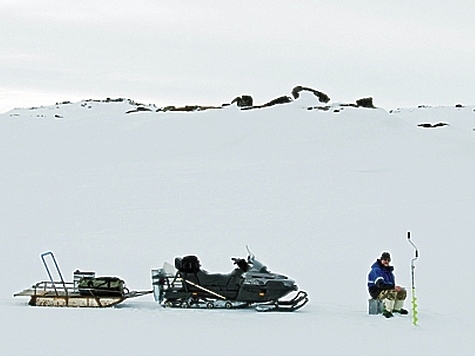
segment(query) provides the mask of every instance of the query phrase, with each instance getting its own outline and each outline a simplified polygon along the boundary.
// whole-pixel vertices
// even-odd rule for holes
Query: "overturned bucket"
[[[382,313],[383,309],[383,303],[381,300],[377,299],[369,299],[368,302],[368,311],[369,315],[377,315]]]

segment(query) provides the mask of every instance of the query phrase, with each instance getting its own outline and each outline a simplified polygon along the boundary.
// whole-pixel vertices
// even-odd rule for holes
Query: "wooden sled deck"
[[[127,294],[115,296],[101,296],[91,291],[90,295],[81,294],[76,290],[74,290],[73,283],[69,282],[64,282],[64,287],[61,282],[55,282],[55,286],[50,282],[42,281],[29,288],[14,294],[14,297],[30,297],[29,305],[34,306],[70,307],[108,307],[119,304],[129,297]],[[56,284],[60,285],[61,287],[56,287]]]
[[[65,282],[53,254],[50,251],[41,255],[43,262],[50,280],[38,282],[30,288],[25,289],[13,295],[15,297],[30,297],[28,305],[35,306],[62,307],[76,307],[99,308],[110,307],[118,304],[129,298],[133,298],[152,293],[152,291],[130,291],[126,288],[119,292],[94,288],[79,290],[77,279],[73,282]],[[59,281],[54,281],[51,274],[45,259],[46,256],[50,256],[56,268],[56,272],[60,279]]]

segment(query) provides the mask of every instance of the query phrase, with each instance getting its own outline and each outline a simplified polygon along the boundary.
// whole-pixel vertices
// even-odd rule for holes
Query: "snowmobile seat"
[[[200,271],[197,276],[202,286],[226,286],[228,283],[230,279],[230,274],[226,274],[214,273],[212,274],[206,271]]]
[[[226,286],[231,289],[234,289],[234,287],[238,287],[238,282],[239,278],[243,273],[241,269],[236,269],[227,274],[215,273],[210,273],[206,271],[202,270],[197,274],[198,279],[203,286]]]

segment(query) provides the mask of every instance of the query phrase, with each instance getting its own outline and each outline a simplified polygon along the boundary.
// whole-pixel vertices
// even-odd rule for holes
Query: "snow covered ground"
[[[236,106],[201,112],[126,112],[136,107],[128,102],[83,102],[14,110],[0,115],[0,208],[1,274],[0,305],[2,340],[0,348],[3,354],[81,355],[87,353],[123,354],[127,353],[264,354],[386,354],[469,354],[475,351],[474,273],[471,260],[475,245],[475,107],[425,107],[388,110],[342,107],[335,102],[329,110],[307,110],[308,106],[322,105],[312,96],[304,95],[293,103],[257,110],[241,111]],[[100,275],[116,275],[126,280],[132,290],[150,290],[150,270],[185,254],[197,254],[206,270],[224,272],[232,270],[231,257],[244,257],[246,243],[271,270],[291,276],[310,296],[310,304],[296,313],[258,313],[252,310],[231,311],[173,310],[159,308],[150,296],[134,299],[112,309],[62,309],[27,307],[27,298],[13,298],[12,294],[46,278],[39,256],[44,251],[53,250],[68,280],[75,269],[94,270]],[[414,252],[405,237],[409,229],[420,251],[416,274],[420,326],[413,327],[410,316],[390,319],[367,315],[366,277],[370,266],[383,250],[391,251],[397,282],[410,288],[410,262]],[[417,124],[445,122],[448,126],[422,129]]]

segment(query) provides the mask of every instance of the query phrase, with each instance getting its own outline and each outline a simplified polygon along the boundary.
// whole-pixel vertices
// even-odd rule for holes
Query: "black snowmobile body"
[[[308,302],[307,293],[300,291],[293,299],[286,301],[279,300],[293,291],[298,291],[298,287],[294,281],[285,276],[268,271],[266,266],[261,263],[250,253],[247,259],[233,258],[234,264],[238,266],[228,274],[222,274],[210,273],[202,269],[198,257],[194,256],[176,257],[174,270],[170,264],[165,263],[164,268],[152,271],[152,276],[155,300],[165,307],[228,308],[242,308],[257,304],[257,310],[262,311],[278,310],[283,311],[293,311],[299,309]]]

